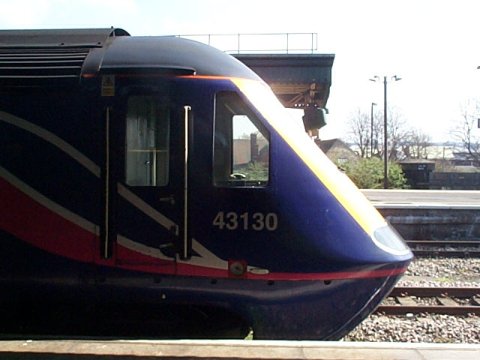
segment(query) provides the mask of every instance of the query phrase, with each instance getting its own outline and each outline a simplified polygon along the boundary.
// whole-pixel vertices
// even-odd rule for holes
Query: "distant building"
[[[340,165],[345,163],[351,161],[358,159],[358,155],[345,143],[341,139],[320,140],[318,139],[314,141],[320,149],[324,152],[331,161]]]
[[[455,190],[480,190],[480,164],[468,152],[456,151],[458,144],[447,144],[434,144],[428,147],[427,152],[428,160],[405,160],[399,162],[412,188],[446,189]],[[425,161],[425,165],[421,164]]]
[[[435,169],[435,161],[428,160],[424,159],[407,159],[397,162],[401,167],[407,180],[407,184],[413,189],[428,189],[430,185],[430,178],[431,174]]]
[[[480,161],[467,152],[453,152],[453,156],[452,163],[455,167],[456,166],[480,167]]]
[[[258,136],[255,134],[250,134],[249,138],[241,139],[234,139],[233,150],[233,160],[235,165],[245,165],[251,162],[259,161],[264,162],[268,162],[268,143],[262,136]]]

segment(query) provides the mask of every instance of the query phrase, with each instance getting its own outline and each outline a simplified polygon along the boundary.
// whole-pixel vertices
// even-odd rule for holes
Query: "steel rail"
[[[480,288],[472,287],[450,287],[446,288],[426,287],[397,287],[393,289],[388,298],[395,298],[396,305],[384,304],[379,306],[375,312],[390,315],[401,315],[412,314],[429,313],[460,316],[471,314],[480,315]],[[427,305],[421,303],[417,303],[416,298],[420,297],[431,297],[436,299],[437,304]],[[462,304],[453,299],[458,298],[470,299],[469,304]]]
[[[465,316],[471,314],[480,315],[480,306],[462,305],[454,306],[432,305],[381,305],[377,308],[376,313],[383,313],[387,315],[395,315],[418,314],[424,313],[435,314],[461,316],[461,315]]]
[[[406,242],[411,248],[413,253],[419,257],[430,257],[428,256],[455,258],[480,257],[480,241],[470,240],[407,240]]]
[[[480,241],[474,240],[408,240],[406,241],[409,246],[411,245],[430,246],[437,246],[441,247],[452,246],[477,247],[480,247]]]
[[[476,258],[480,257],[480,251],[474,250],[452,250],[430,249],[411,249],[415,256],[422,257],[435,257],[458,258]]]
[[[428,297],[451,296],[461,298],[467,298],[476,296],[480,296],[480,287],[395,287],[392,291],[389,296],[405,296]]]

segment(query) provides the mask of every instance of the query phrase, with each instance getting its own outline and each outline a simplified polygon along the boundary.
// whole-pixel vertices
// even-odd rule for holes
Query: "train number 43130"
[[[248,212],[239,213],[235,212],[229,212],[219,211],[213,219],[212,225],[221,230],[243,230],[266,231],[275,231],[278,227],[278,216],[276,213]]]

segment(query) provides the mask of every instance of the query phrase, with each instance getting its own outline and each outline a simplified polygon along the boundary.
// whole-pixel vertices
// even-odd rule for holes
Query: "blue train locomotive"
[[[115,318],[121,324],[124,311],[146,311],[165,320],[166,335],[178,320],[191,330],[187,336],[228,336],[230,329],[252,329],[256,339],[339,339],[370,314],[403,274],[412,258],[409,248],[348,179],[326,157],[302,130],[292,125],[274,94],[256,74],[232,57],[206,45],[174,37],[132,37],[122,29],[0,31],[0,306],[12,310],[2,316],[31,311],[30,317],[56,307],[72,312],[87,308],[96,320],[104,310],[116,309]]]

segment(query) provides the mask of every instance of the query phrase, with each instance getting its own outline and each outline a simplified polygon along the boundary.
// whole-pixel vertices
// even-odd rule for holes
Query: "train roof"
[[[166,74],[191,74],[209,76],[222,76],[260,79],[255,73],[235,58],[215,48],[191,40],[170,36],[132,37],[124,29],[111,28],[107,29],[70,29],[48,30],[0,30],[0,86],[16,86],[68,85],[79,84],[83,77],[92,77],[102,73],[139,73]]]

